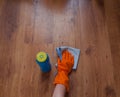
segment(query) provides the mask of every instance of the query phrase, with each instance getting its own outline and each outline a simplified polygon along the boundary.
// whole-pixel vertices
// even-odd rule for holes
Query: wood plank
[[[120,57],[120,37],[119,39],[120,35],[120,1],[118,0],[114,1],[110,0],[108,4],[107,2],[109,1],[107,0],[106,1],[105,3],[106,7],[106,19],[109,33],[109,37],[111,50],[113,63],[112,62],[114,73],[114,78],[116,90],[115,95],[116,93],[116,97],[119,97],[120,95],[120,89],[119,91],[120,83],[120,78],[119,74],[120,76],[120,70],[119,72],[120,66],[119,67],[120,61],[120,59],[119,61]],[[110,90],[112,91],[111,94],[114,94],[114,90],[113,92],[111,88]]]
[[[0,61],[0,97],[47,97],[52,95],[54,88],[53,82],[55,75],[56,69],[54,65],[57,61],[57,57],[56,53],[55,48],[59,46],[64,45],[75,47],[81,49],[81,54],[78,66],[77,71],[72,72],[70,76],[70,92],[65,97],[119,97],[120,95],[120,70],[119,72],[120,66],[119,67],[120,61],[120,44],[119,46],[120,38],[120,20],[119,16],[120,8],[120,0],[9,0],[0,0]],[[52,65],[52,71],[46,74],[42,73],[39,67],[35,62],[36,54],[40,51],[44,51],[48,53],[50,58],[50,61]]]

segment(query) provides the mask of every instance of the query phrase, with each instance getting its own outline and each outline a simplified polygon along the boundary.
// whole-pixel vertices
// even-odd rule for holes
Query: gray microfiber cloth
[[[61,60],[62,58],[62,53],[64,50],[68,50],[74,57],[74,62],[73,69],[76,70],[77,68],[79,58],[80,54],[80,49],[73,48],[68,46],[60,46],[62,47],[57,47],[56,50],[57,54]]]

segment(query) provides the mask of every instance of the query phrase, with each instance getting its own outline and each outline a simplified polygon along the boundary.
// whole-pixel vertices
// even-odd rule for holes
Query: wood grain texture
[[[75,47],[81,49],[81,54],[77,71],[72,72],[70,79],[70,92],[65,97],[120,97],[120,35],[120,0],[0,0],[0,97],[51,97],[53,92],[54,88],[53,82],[56,69],[54,65],[56,62],[57,57],[56,53],[55,48],[59,46],[64,45]],[[40,51],[46,51],[49,55],[52,66],[52,70],[50,73],[44,74],[41,72],[39,66],[35,63],[36,54]]]

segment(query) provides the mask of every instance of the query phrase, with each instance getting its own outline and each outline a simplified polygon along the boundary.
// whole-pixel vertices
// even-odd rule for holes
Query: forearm
[[[56,86],[52,97],[65,97],[65,93],[68,92],[69,92],[69,77],[68,76],[72,69],[74,62],[74,58],[68,51],[64,51],[62,54],[62,59],[61,61],[59,57],[58,60],[58,72],[55,78],[54,83]]]
[[[64,85],[60,84],[56,84],[54,92],[52,97],[64,97],[66,92],[66,89]]]

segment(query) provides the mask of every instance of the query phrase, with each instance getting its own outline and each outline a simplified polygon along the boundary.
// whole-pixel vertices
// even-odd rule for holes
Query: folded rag
[[[78,61],[80,53],[80,49],[73,48],[68,46],[62,46],[57,48],[56,49],[57,55],[58,55],[61,60],[62,60],[62,53],[64,50],[68,50],[74,57],[74,64],[72,69],[76,70],[77,69]]]

